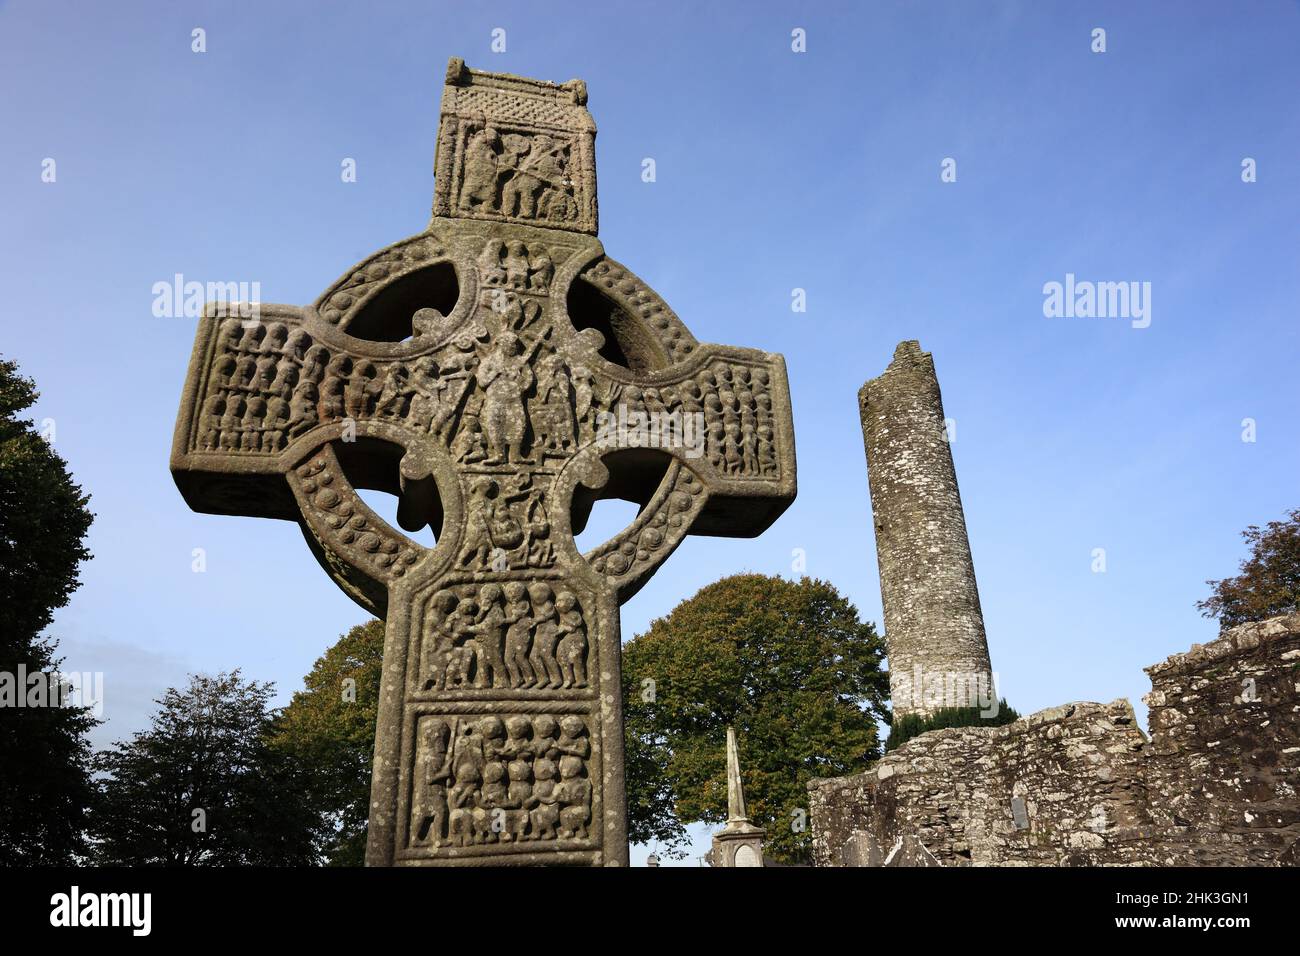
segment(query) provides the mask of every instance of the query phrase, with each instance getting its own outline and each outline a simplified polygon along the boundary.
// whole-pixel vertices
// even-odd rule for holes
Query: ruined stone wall
[[[858,776],[811,781],[809,788],[816,865],[838,866],[859,861],[849,850],[866,842],[887,852],[903,838],[916,838],[942,865],[1260,865],[1295,862],[1300,832],[1300,691],[1300,614],[1238,627],[1219,639],[1147,669],[1154,687],[1149,696],[1151,739],[1140,732],[1128,702],[1071,704],[1046,710],[1003,727],[938,729],[911,740]]]
[[[932,712],[942,706],[964,706],[970,701],[951,692],[952,674],[964,683],[981,680],[991,688],[989,654],[960,495],[947,436],[941,396],[931,354],[922,352],[917,341],[905,341],[898,346],[892,362],[882,375],[865,383],[858,395],[868,465],[890,669],[891,694],[896,714]],[[926,690],[949,685],[944,699],[937,699]],[[943,674],[942,684],[931,682]]]

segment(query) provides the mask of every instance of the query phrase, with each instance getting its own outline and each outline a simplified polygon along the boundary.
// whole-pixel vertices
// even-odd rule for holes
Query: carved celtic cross
[[[367,850],[369,865],[627,864],[618,611],[688,533],[753,537],[770,525],[796,495],[794,449],[787,379],[780,355],[697,342],[663,299],[605,253],[597,237],[594,130],[581,81],[556,84],[470,70],[454,58],[448,69],[437,144],[433,217],[427,230],[359,262],[308,307],[262,306],[255,321],[230,316],[210,304],[198,330],[175,434],[170,468],[187,503],[197,511],[295,520],[322,566],[352,599],[387,622]],[[574,543],[597,499],[633,500],[641,510],[624,532],[584,555]],[[358,497],[357,487],[396,494],[398,525],[409,531],[432,527],[437,545],[426,549],[381,519]]]

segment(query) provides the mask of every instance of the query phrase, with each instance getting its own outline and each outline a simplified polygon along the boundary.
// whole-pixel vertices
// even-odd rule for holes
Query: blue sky
[[[367,617],[320,572],[293,524],[191,514],[166,470],[172,428],[193,336],[193,320],[153,318],[151,286],[178,273],[202,281],[260,281],[263,302],[308,303],[353,262],[427,224],[440,82],[452,54],[476,68],[587,82],[596,123],[602,238],[609,253],[650,281],[701,340],[760,347],[787,356],[796,421],[800,498],[759,540],[690,539],[622,612],[626,638],[720,575],[746,570],[789,575],[794,548],[878,623],[882,618],[855,391],[886,366],[899,339],[917,338],[934,356],[944,394],[995,669],[1021,713],[1080,699],[1138,698],[1150,687],[1141,669],[1216,633],[1194,610],[1207,578],[1231,575],[1242,555],[1239,531],[1300,506],[1296,362],[1300,6],[1295,3],[620,3],[556,8],[529,3],[66,3],[0,2],[0,253],[7,295],[0,350],[39,382],[39,409],[96,511],[83,587],[53,624],[72,669],[106,671],[106,741],[140,727],[160,692],[192,671],[239,668],[289,694],[336,635]],[[1070,274],[1089,280],[1151,282],[1151,325],[1139,330],[1123,319],[1043,317],[1043,285]],[[357,159],[358,182],[340,181],[343,158]],[[191,572],[193,548],[207,550],[207,573]],[[806,29],[807,53],[791,52],[792,29]],[[193,28],[206,29],[207,53],[191,52]],[[957,182],[940,182],[940,163],[955,158]],[[1242,183],[1243,158],[1257,161],[1258,182]],[[506,29],[506,53],[489,51],[495,27]],[[791,312],[793,288],[806,289],[807,312]],[[1091,52],[1093,28],[1106,29],[1106,53]],[[43,159],[57,161],[57,182],[41,182]],[[1242,419],[1256,420],[1257,441],[1242,442]],[[1106,549],[1106,573],[1092,572],[1094,548]],[[640,179],[645,157],[656,161],[657,182]]]

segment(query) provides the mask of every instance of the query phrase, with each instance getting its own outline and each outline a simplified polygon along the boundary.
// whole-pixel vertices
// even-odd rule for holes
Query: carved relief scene
[[[544,225],[567,225],[577,220],[580,212],[570,168],[573,158],[573,140],[554,132],[516,130],[485,123],[462,123],[460,134],[463,138],[462,165],[457,206],[464,213],[491,213],[514,219],[532,220]]]
[[[532,525],[540,533],[550,523],[539,487],[511,486],[523,471],[550,475],[583,447],[598,440],[627,446],[684,447],[686,458],[705,456],[722,477],[776,479],[780,474],[769,369],[717,359],[683,380],[655,386],[629,384],[597,373],[605,335],[590,326],[574,332],[556,319],[549,291],[556,265],[542,244],[488,238],[478,254],[481,306],[453,329],[439,310],[423,306],[410,317],[414,338],[441,342],[426,353],[403,359],[370,358],[314,342],[309,332],[285,322],[229,319],[222,323],[193,446],[197,451],[274,455],[317,425],[382,421],[435,439],[467,473],[505,475],[510,480],[466,487],[475,500],[493,500],[510,525]],[[548,549],[543,546],[512,556],[509,567],[549,567]]]
[[[521,689],[542,691],[579,690],[588,688],[588,661],[594,634],[589,639],[587,622],[579,598],[561,582],[542,580],[515,580],[441,588],[432,595],[426,606],[420,640],[417,687],[421,692],[514,690]]]
[[[578,714],[513,714],[505,716],[421,716],[417,722],[408,847],[468,847],[493,844],[525,845],[537,841],[591,841],[593,790],[591,779],[592,742],[586,717]]]
[[[196,445],[198,450],[260,454],[277,454],[293,439],[309,430],[318,421],[316,382],[328,354],[302,328],[291,329],[286,323],[228,318],[221,323],[218,333],[218,353],[211,372],[208,390],[201,409]]]

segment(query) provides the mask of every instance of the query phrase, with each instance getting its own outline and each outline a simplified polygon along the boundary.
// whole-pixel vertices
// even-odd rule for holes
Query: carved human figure
[[[449,667],[454,646],[453,615],[457,605],[456,595],[448,589],[441,589],[432,597],[425,619],[421,666],[422,686],[427,690],[442,690],[447,686]]]
[[[577,757],[585,759],[590,753],[590,745],[587,735],[586,727],[582,719],[575,715],[567,715],[560,720],[561,733],[555,744],[555,749],[559,754]]]
[[[307,351],[302,361],[300,380],[307,380],[318,383],[320,378],[331,359],[330,352],[322,345],[312,345]],[[310,336],[305,340],[310,342]]]
[[[576,428],[572,385],[565,360],[557,353],[551,353],[539,363],[537,390],[537,399],[542,411],[540,416],[532,416],[538,442],[545,450],[560,453],[566,452],[575,444]]]
[[[293,386],[297,383],[299,372],[297,362],[291,357],[285,356],[276,364],[274,377],[269,386],[269,391],[282,397],[286,398],[291,394]]]
[[[583,776],[584,762],[579,757],[566,755],[560,758],[559,766],[561,779],[554,792],[561,806],[560,810],[558,835],[560,839],[574,838],[587,839],[587,826],[591,810],[591,783]]]
[[[268,391],[275,380],[279,360],[275,354],[264,354],[256,360],[255,371],[249,386],[252,390],[262,392]]]
[[[481,665],[482,655],[480,645],[472,630],[477,614],[477,604],[471,596],[460,601],[455,612],[445,626],[452,634],[452,646],[448,651],[447,686],[456,687],[468,685]]]
[[[282,352],[284,356],[299,364],[304,362],[308,351],[313,345],[313,341],[310,335],[305,329],[295,328],[289,334]]]
[[[556,196],[564,192],[564,162],[562,157],[563,143],[545,134],[539,134],[534,137],[527,157],[521,167],[522,174],[532,177],[532,182],[525,193],[521,194],[524,199],[521,214],[529,217],[548,218],[548,206]]]
[[[240,449],[246,451],[261,451],[261,437],[260,428],[266,412],[266,401],[257,395],[246,400],[245,411],[240,424],[241,433],[240,440]]]
[[[472,817],[478,793],[478,786],[481,776],[481,771],[478,766],[469,764],[463,766],[458,764],[455,773],[455,784],[448,793],[449,816],[449,833],[451,845],[463,847],[473,842],[473,822]]]
[[[550,540],[550,522],[545,506],[540,497],[530,500],[526,515],[525,559],[528,567],[547,567],[554,563],[555,555],[554,545]]]
[[[217,361],[214,368],[214,376],[219,386],[223,388],[238,387],[237,374],[237,362],[234,356],[228,354],[220,357]]]
[[[250,322],[243,325],[243,332],[237,347],[239,352],[258,352],[263,332],[263,328],[260,322]]]
[[[581,612],[578,608],[576,597],[568,591],[562,591],[557,595],[555,604],[559,620],[558,632],[561,636],[556,651],[559,667],[563,677],[561,686],[565,688],[586,686],[586,657],[588,648],[585,627]]]
[[[232,387],[245,388],[250,387],[256,373],[257,358],[252,355],[244,353],[238,360],[234,371],[231,377],[231,383]]]
[[[202,428],[199,441],[200,447],[207,452],[219,448],[221,437],[222,420],[225,410],[225,397],[219,394],[215,394],[208,397],[205,402],[202,415]]]
[[[224,451],[238,450],[244,405],[243,399],[235,395],[230,395],[225,402],[224,412],[220,421],[220,448]]]
[[[487,126],[470,136],[465,149],[465,163],[460,200],[461,207],[467,209],[481,205],[491,208],[496,205],[497,171],[497,155],[500,144],[499,134],[493,127]]]
[[[472,813],[474,836],[474,844],[496,842],[503,828],[508,801],[508,786],[506,782],[506,768],[499,760],[493,760],[486,763],[483,772],[483,780],[478,799]]]
[[[553,760],[558,758],[559,754],[556,745],[559,732],[558,723],[554,717],[548,714],[537,715],[533,720],[533,732],[532,743],[534,752],[539,759],[544,758]]]
[[[556,658],[556,646],[561,636],[557,609],[550,586],[543,582],[534,582],[528,586],[535,628],[529,660],[540,687],[559,687],[563,680],[563,675]]]
[[[501,239],[489,238],[485,243],[478,257],[477,264],[482,285],[495,286],[503,284],[507,278],[502,262],[505,251],[505,244]]]
[[[488,447],[494,465],[523,460],[522,448],[527,425],[524,396],[534,383],[534,376],[524,352],[524,345],[518,336],[510,332],[503,332],[498,336],[494,349],[480,364],[476,372],[476,381],[485,392],[482,413]]]
[[[572,368],[570,373],[574,394],[575,417],[578,422],[585,422],[592,407],[593,399],[593,377],[591,371],[585,366],[580,365]]]
[[[446,785],[451,776],[450,753],[449,748],[451,729],[445,721],[436,717],[425,717],[420,720],[412,805],[411,837],[413,843],[440,846],[446,842],[448,807]]]
[[[302,381],[295,388],[290,404],[289,436],[295,437],[306,432],[316,425],[318,419],[317,414],[317,388],[311,381]]]
[[[508,678],[504,664],[504,649],[507,620],[503,603],[504,597],[501,585],[490,583],[482,586],[478,592],[479,618],[469,629],[476,634],[483,659],[479,663],[476,687],[490,686],[500,688],[508,686]]]
[[[535,158],[539,150],[549,148],[551,138],[544,134],[538,134],[531,139],[520,136],[508,137],[506,142],[507,154],[514,169],[502,190],[501,211],[506,215],[533,219],[536,209],[536,201],[543,184],[532,168],[536,163]]]
[[[467,567],[486,567],[495,547],[493,537],[496,514],[496,500],[499,493],[499,487],[496,481],[490,478],[478,478],[471,486],[466,515],[466,525],[463,544],[457,563]]]
[[[375,413],[382,417],[401,417],[404,411],[405,400],[408,390],[405,366],[400,363],[392,363],[385,370],[375,406]]]
[[[466,464],[473,464],[483,461],[487,456],[487,452],[480,423],[477,417],[466,416],[461,428],[452,444],[451,451],[452,455],[459,461]]]
[[[273,394],[266,402],[266,413],[262,422],[263,436],[263,450],[271,452],[280,450],[285,444],[284,438],[285,430],[288,426],[291,413],[289,404],[281,397]]]
[[[286,325],[279,322],[269,324],[259,350],[263,353],[278,356],[286,344],[288,336],[288,329]]]
[[[525,838],[529,821],[529,806],[532,796],[532,765],[525,759],[510,760],[507,769],[509,782],[506,804],[505,827],[501,835],[502,842],[518,842]]]
[[[529,262],[527,249],[521,240],[512,240],[506,244],[506,252],[503,262],[507,285],[512,288],[521,290],[527,288],[529,272]]]
[[[534,762],[533,768],[534,782],[529,802],[532,807],[530,814],[530,828],[526,838],[530,840],[547,840],[556,838],[560,813],[559,800],[556,794],[556,765],[552,759],[540,758]]]
[[[529,288],[534,291],[546,291],[554,275],[554,266],[550,257],[543,252],[537,255],[532,261],[529,279]]]
[[[536,677],[528,657],[532,626],[532,620],[526,587],[523,583],[515,581],[504,584],[504,593],[506,604],[506,620],[508,627],[506,634],[504,658],[510,686],[518,688],[536,684]]]

